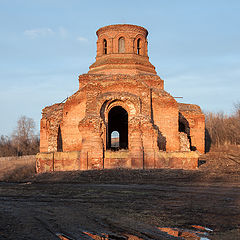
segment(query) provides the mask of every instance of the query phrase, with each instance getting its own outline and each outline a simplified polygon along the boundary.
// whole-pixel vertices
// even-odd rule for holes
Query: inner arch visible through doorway
[[[109,111],[108,116],[108,122],[107,141],[107,149],[117,150],[120,149],[128,149],[128,113],[125,109],[120,106],[115,106]],[[112,134],[115,130],[116,131],[119,133],[119,145],[116,149],[116,145],[114,145],[112,140],[111,138]]]

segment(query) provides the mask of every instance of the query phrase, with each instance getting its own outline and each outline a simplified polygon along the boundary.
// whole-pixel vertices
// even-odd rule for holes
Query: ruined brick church
[[[89,68],[88,74],[79,75],[79,90],[70,97],[65,102],[46,107],[42,110],[42,115],[40,131],[40,152],[37,156],[36,166],[37,172],[54,171],[101,169],[108,168],[130,168],[134,169],[163,168],[197,169],[199,154],[204,153],[204,142],[205,122],[204,115],[198,105],[178,103],[174,97],[164,90],[164,82],[157,74],[153,65],[149,62],[147,37],[148,31],[144,28],[136,25],[120,24],[102,27],[97,32],[97,53],[96,60]]]

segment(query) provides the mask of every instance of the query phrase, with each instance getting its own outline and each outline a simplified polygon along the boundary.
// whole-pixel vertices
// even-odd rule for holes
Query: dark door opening
[[[120,106],[116,106],[111,109],[108,115],[108,128],[107,145],[107,149],[117,150],[120,149],[128,149],[128,114],[126,110]],[[112,139],[113,135],[114,137],[114,132],[117,131],[119,140],[118,141],[118,146],[115,145]]]

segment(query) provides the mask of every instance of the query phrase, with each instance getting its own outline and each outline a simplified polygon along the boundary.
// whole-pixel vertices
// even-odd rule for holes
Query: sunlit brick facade
[[[125,25],[112,25],[101,28],[97,31],[97,52],[96,61],[89,68],[89,72],[79,76],[79,90],[70,97],[63,103],[44,108],[42,114],[40,136],[40,152],[37,156],[37,172],[49,171],[80,170],[112,168],[174,168],[193,169],[197,168],[199,153],[204,153],[204,142],[205,120],[200,108],[196,105],[178,103],[175,98],[164,90],[164,82],[156,73],[155,68],[149,61],[148,53],[147,30],[139,26],[123,24]],[[117,134],[114,139],[113,132]]]

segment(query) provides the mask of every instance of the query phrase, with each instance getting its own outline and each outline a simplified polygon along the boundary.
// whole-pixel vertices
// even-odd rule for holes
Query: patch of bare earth
[[[206,163],[201,165],[197,171],[172,170],[168,169],[142,170],[133,170],[121,169],[47,173],[35,175],[29,174],[13,180],[9,177],[5,181],[0,183],[0,239],[65,239],[115,239],[199,239],[203,236],[207,239],[240,239],[240,180],[239,175],[240,171],[239,162],[240,150],[237,148],[224,151],[216,150],[202,156],[201,161]]]

